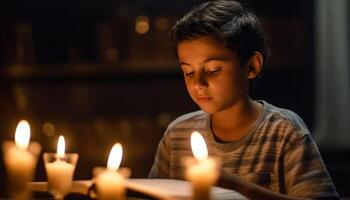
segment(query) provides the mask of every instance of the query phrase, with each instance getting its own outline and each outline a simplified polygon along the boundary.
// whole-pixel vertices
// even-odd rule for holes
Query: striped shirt
[[[309,131],[302,119],[294,112],[276,107],[264,101],[260,101],[263,105],[263,109],[261,113],[253,126],[250,130],[241,140],[228,143],[221,143],[216,140],[210,128],[210,115],[202,111],[190,113],[181,116],[172,122],[168,127],[158,146],[156,157],[149,176],[151,178],[160,178],[183,179],[183,172],[181,162],[183,157],[192,156],[190,142],[190,136],[193,131],[199,131],[205,139],[208,147],[209,155],[219,157],[224,170],[237,175],[246,180],[260,185],[273,191],[293,196],[314,198],[331,197],[339,197],[330,177],[325,167],[317,147],[311,136]]]

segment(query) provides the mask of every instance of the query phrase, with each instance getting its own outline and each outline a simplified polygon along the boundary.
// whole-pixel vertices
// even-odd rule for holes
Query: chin
[[[218,112],[218,110],[219,109],[208,106],[199,106],[201,109],[203,111],[210,114],[213,114]]]
[[[217,104],[215,105],[211,104],[211,105],[209,104],[205,105],[201,105],[197,104],[201,109],[203,111],[210,114],[214,114],[224,111],[230,107],[226,107],[222,105],[217,105]]]

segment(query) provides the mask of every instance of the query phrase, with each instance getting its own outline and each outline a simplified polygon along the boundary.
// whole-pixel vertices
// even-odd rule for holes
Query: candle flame
[[[191,136],[191,145],[192,151],[194,155],[195,158],[199,160],[206,158],[208,155],[208,153],[205,141],[204,139],[199,132],[195,131],[194,131]]]
[[[58,140],[57,149],[57,157],[59,158],[63,158],[65,154],[65,141],[63,136],[61,134]]]
[[[119,167],[121,162],[123,150],[122,151],[122,147],[120,143],[116,143],[112,148],[108,158],[107,167],[108,169],[116,171]]]
[[[29,123],[25,120],[21,120],[18,124],[16,129],[15,136],[15,142],[17,146],[18,147],[22,149],[27,149],[29,143],[30,137],[30,128]]]

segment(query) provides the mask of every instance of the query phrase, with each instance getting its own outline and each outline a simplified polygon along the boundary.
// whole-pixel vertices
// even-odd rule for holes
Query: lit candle
[[[16,129],[15,138],[15,143],[11,141],[5,141],[3,144],[4,157],[5,165],[7,172],[9,180],[9,187],[11,195],[14,199],[25,199],[29,196],[29,192],[27,188],[27,183],[31,181],[33,177],[38,156],[41,150],[40,144],[36,142],[30,142],[30,128],[29,123],[25,120],[21,120],[18,125]]]
[[[125,197],[125,180],[124,176],[117,171],[120,165],[122,157],[122,148],[121,144],[117,143],[116,142],[112,148],[111,152],[110,152],[107,164],[107,169],[98,175],[95,181],[97,189],[98,199],[101,200],[123,200]]]
[[[208,157],[208,153],[206,145],[204,140],[198,131],[194,131],[191,136],[191,146],[195,159],[191,158],[185,160],[186,164],[186,168],[185,175],[186,179],[192,183],[193,193],[193,200],[208,200],[210,196],[210,187],[217,181],[219,174],[219,168],[217,159],[210,157]]]
[[[65,144],[64,137],[60,136],[58,141],[57,150],[57,154],[47,153],[44,154],[44,158],[45,166],[48,182],[48,189],[51,194],[57,199],[62,199],[69,191],[71,187],[75,168],[78,157],[78,154],[65,154]]]

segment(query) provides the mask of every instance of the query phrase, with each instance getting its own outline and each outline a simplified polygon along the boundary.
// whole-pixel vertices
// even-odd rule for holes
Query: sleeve
[[[284,167],[285,171],[284,174],[285,188],[288,195],[293,196],[311,198],[332,198],[338,199],[339,197],[337,193],[333,183],[326,169],[318,149],[315,143],[310,134],[305,134],[296,141],[291,144],[285,152],[284,157]]]
[[[170,178],[170,148],[169,150],[166,140],[167,142],[167,134],[164,134],[163,138],[161,140],[158,145],[158,148],[156,153],[154,162],[150,172],[148,176],[150,178]]]

